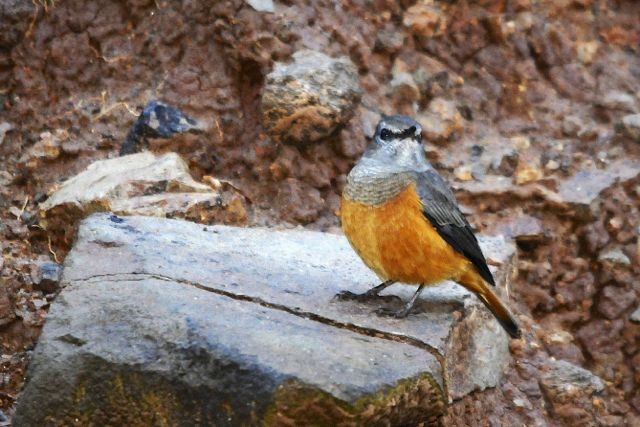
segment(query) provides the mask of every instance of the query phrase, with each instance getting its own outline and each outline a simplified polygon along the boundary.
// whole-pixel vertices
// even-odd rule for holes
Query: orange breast
[[[415,284],[421,283],[432,284],[447,279],[456,279],[470,268],[471,263],[444,241],[422,213],[422,204],[412,183],[393,199],[380,206],[370,206],[342,197],[341,215],[342,227],[349,242],[368,267],[372,269],[382,280],[395,280],[399,282]]]

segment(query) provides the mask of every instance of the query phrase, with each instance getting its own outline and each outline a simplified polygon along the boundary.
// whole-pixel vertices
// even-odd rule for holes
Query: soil
[[[249,198],[250,225],[295,226],[327,231],[338,229],[339,197],[347,172],[362,153],[380,113],[402,113],[435,121],[442,112],[433,105],[456,105],[444,133],[435,130],[427,152],[437,168],[454,183],[465,212],[479,232],[508,232],[518,240],[518,273],[510,292],[510,302],[525,328],[525,339],[511,342],[513,360],[500,387],[472,394],[450,405],[445,425],[640,425],[640,327],[629,316],[640,305],[639,176],[608,186],[586,211],[567,210],[541,196],[541,189],[554,190],[575,173],[607,168],[619,160],[640,160],[640,143],[616,132],[615,124],[625,115],[640,112],[640,3],[630,0],[574,0],[552,1],[506,0],[413,2],[384,0],[361,1],[276,2],[275,13],[257,11],[245,1],[175,2],[161,0],[33,2],[6,0],[0,2],[0,122],[11,125],[0,143],[0,229],[2,254],[0,292],[0,409],[9,418],[18,399],[31,353],[55,293],[39,287],[34,279],[39,261],[62,262],[67,248],[54,244],[37,224],[38,205],[56,185],[98,159],[116,156],[130,126],[148,100],[161,99],[209,125],[205,134],[182,136],[152,150],[180,152],[196,178],[209,175],[230,181]],[[260,103],[265,78],[276,61],[285,61],[303,47],[350,58],[358,70],[364,96],[352,119],[329,138],[302,146],[277,143],[262,129]],[[606,388],[597,396],[581,396],[560,402],[550,398],[542,378],[552,358],[567,360],[603,378]],[[414,74],[418,89],[390,84],[400,69]],[[35,145],[50,137],[44,131],[60,139],[60,149],[42,154]],[[495,192],[488,175],[508,176],[507,190]],[[439,79],[419,80],[417,70],[444,70]],[[483,191],[470,191],[464,184],[472,179]]]

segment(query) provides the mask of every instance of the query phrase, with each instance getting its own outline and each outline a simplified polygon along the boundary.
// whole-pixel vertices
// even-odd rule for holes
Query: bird
[[[492,313],[510,337],[520,338],[521,330],[510,311],[494,292],[495,282],[472,228],[462,212],[450,187],[427,159],[422,141],[422,129],[419,123],[406,115],[382,116],[373,138],[360,159],[348,174],[341,198],[340,217],[342,229],[351,246],[367,266],[383,281],[363,294],[344,291],[336,296],[341,299],[368,300],[379,297],[379,293],[395,283],[417,285],[417,289],[409,301],[398,311],[379,309],[380,313],[402,318],[408,316],[424,288],[446,280],[455,281],[476,295]]]

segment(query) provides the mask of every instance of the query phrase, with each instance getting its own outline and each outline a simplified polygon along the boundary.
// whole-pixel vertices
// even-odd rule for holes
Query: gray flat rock
[[[415,313],[404,319],[382,318],[373,312],[380,306],[400,306],[399,298],[389,298],[365,303],[337,300],[333,296],[341,291],[363,292],[379,281],[361,262],[343,236],[299,230],[279,231],[203,225],[184,221],[145,217],[120,217],[97,213],[82,222],[76,244],[66,259],[61,296],[54,302],[36,352],[27,385],[15,419],[36,426],[46,412],[61,420],[79,416],[77,407],[93,413],[116,391],[132,412],[140,411],[140,397],[151,384],[158,384],[152,401],[168,405],[166,398],[178,399],[173,408],[182,417],[199,417],[221,425],[262,421],[318,422],[324,416],[329,424],[348,420],[373,423],[410,424],[431,420],[442,412],[445,401],[459,398],[474,390],[495,386],[509,360],[506,335],[491,315],[468,291],[450,282],[425,290]],[[500,238],[479,239],[490,263],[501,266],[494,271],[500,287],[504,287],[512,267],[513,247]],[[385,293],[407,299],[415,288],[396,284]],[[218,404],[229,409],[223,418],[213,408]],[[83,390],[93,390],[90,399]],[[321,411],[306,406],[321,405]]]

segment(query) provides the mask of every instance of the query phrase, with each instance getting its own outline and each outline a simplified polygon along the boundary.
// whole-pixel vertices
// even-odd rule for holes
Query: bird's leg
[[[405,318],[411,311],[415,303],[426,285],[420,284],[418,288],[414,294],[409,301],[405,304],[403,308],[399,310],[392,310],[382,307],[376,310],[376,314],[389,316],[397,318]]]
[[[349,291],[343,291],[338,293],[335,298],[342,300],[350,300],[365,301],[373,299],[379,297],[379,293],[396,282],[393,280],[387,280],[363,293],[359,294],[354,293]]]

